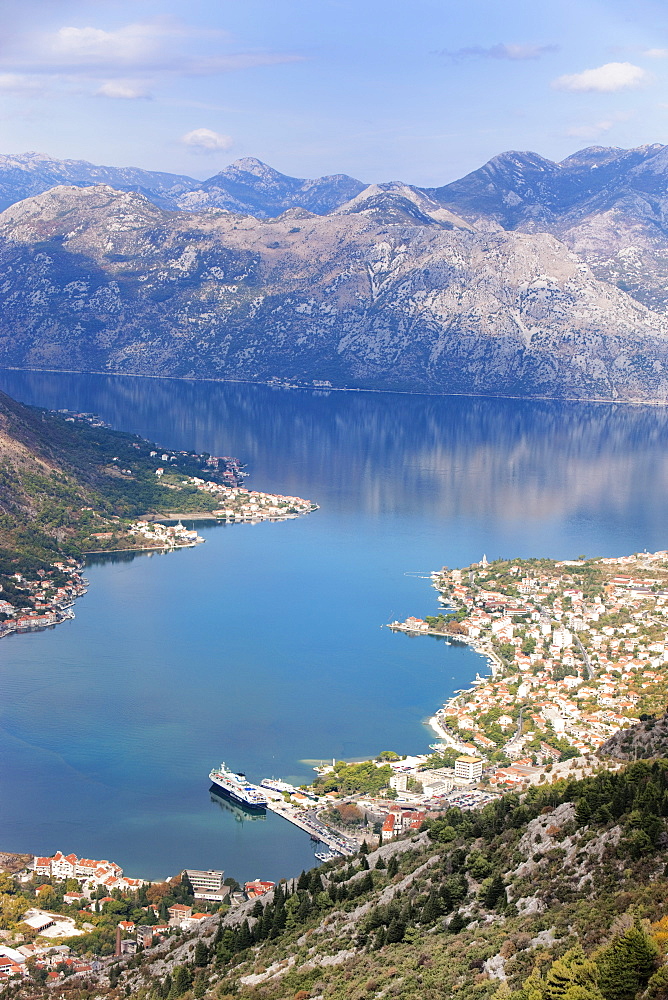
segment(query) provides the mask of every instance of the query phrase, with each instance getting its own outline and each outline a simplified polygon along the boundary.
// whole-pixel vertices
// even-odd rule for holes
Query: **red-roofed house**
[[[275,888],[275,883],[257,879],[245,883],[244,887],[244,891],[248,899],[260,897],[261,896]]]

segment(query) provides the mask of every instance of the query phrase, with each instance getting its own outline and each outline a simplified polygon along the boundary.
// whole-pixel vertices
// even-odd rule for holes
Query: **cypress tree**
[[[310,883],[310,877],[303,869],[297,882],[297,890],[308,890]]]
[[[207,985],[206,975],[202,969],[198,974],[195,980],[193,994],[196,1000],[201,1000],[205,996]]]
[[[270,935],[271,939],[278,937],[280,933],[286,924],[286,913],[285,908],[282,906],[275,909]]]
[[[194,956],[194,964],[198,967],[203,967],[207,965],[209,956],[209,950],[205,943],[201,940],[199,940],[196,945]]]
[[[372,891],[374,887],[373,879],[370,871],[367,871],[359,883],[359,890],[360,894]]]
[[[308,888],[312,896],[314,896],[318,893],[323,891],[324,888],[322,880],[317,870],[314,870],[311,876]]]
[[[402,942],[405,932],[405,926],[399,918],[394,918],[390,923],[387,931],[386,940],[387,944]]]
[[[177,997],[182,995],[190,988],[192,981],[192,976],[189,968],[185,965],[178,965],[175,970],[175,974],[172,987]]]
[[[366,839],[364,839],[360,848],[359,852],[362,856],[366,856],[369,852],[369,848]]]
[[[568,951],[553,963],[546,977],[544,989],[544,1000],[562,1000],[566,994],[570,997],[573,986],[585,988],[592,1000],[600,1000],[601,995],[596,985],[597,968],[594,962],[586,958],[580,946]]]
[[[304,922],[310,914],[312,907],[308,894],[304,893],[297,911],[297,917],[300,922]]]
[[[599,954],[596,960],[599,969],[598,982],[600,990],[606,1000],[634,1000],[637,993],[646,986],[654,970],[658,954],[657,946],[644,931],[637,920],[633,927],[617,938]]]
[[[421,923],[430,924],[436,921],[441,914],[441,902],[439,897],[433,890],[429,895],[423,908],[420,919]]]
[[[439,894],[443,911],[447,913],[451,911],[453,907],[453,899],[447,884],[443,884],[439,890]]]
[[[249,947],[252,943],[252,939],[247,919],[246,921],[245,919],[240,926],[237,941],[237,950],[242,951]],[[195,957],[195,965],[205,964],[207,963],[197,963],[197,950],[196,948]]]
[[[367,858],[366,855],[362,855],[361,868],[360,870],[364,870],[368,871],[370,868],[370,866]]]
[[[387,868],[388,876],[393,877],[398,874],[399,866],[397,855],[393,854],[390,858]]]
[[[378,870],[382,870],[387,868],[386,864],[382,856],[382,855],[377,858],[375,868]]]
[[[457,911],[450,920],[447,928],[450,933],[457,934],[466,926],[466,922],[459,911]]]
[[[493,909],[500,902],[506,903],[506,892],[505,885],[501,877],[498,873],[492,879],[483,896],[483,903],[489,909]]]
[[[582,797],[577,800],[575,814],[575,819],[578,826],[584,826],[589,823],[591,816],[591,808],[586,798]]]

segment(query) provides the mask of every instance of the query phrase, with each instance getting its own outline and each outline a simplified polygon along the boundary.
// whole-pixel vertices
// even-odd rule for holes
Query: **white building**
[[[482,775],[483,763],[482,758],[463,755],[455,759],[455,778],[465,781],[472,782],[480,779]]]

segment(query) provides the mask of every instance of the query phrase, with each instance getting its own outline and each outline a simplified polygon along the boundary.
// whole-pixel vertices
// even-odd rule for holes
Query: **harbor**
[[[244,775],[233,772],[223,763],[219,768],[213,768],[208,777],[215,788],[250,810],[263,810],[268,809],[309,834],[313,840],[325,845],[333,855],[348,856],[358,853],[359,844],[333,831],[319,820],[315,808],[317,800],[312,796],[305,795],[293,786],[278,779],[264,779],[258,787],[247,780]],[[311,807],[304,807],[301,803],[297,805],[291,799],[292,794],[299,795],[300,799],[311,800]]]
[[[342,836],[324,825],[318,818],[315,810],[306,811],[287,802],[281,796],[280,800],[268,796],[267,808],[284,819],[308,833],[312,838],[325,845],[332,854],[343,856],[351,856],[359,852],[359,844]]]

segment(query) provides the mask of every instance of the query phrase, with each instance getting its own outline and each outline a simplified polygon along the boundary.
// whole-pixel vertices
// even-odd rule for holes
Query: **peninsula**
[[[297,497],[248,490],[243,483],[247,474],[239,458],[165,449],[138,436],[112,430],[93,414],[65,411],[57,413],[25,406],[0,392],[0,635],[48,627],[73,617],[72,603],[87,588],[82,573],[84,555],[92,552],[163,550],[195,545],[203,540],[195,530],[171,522],[183,517],[205,517],[228,523],[289,519],[317,509],[317,505]]]

